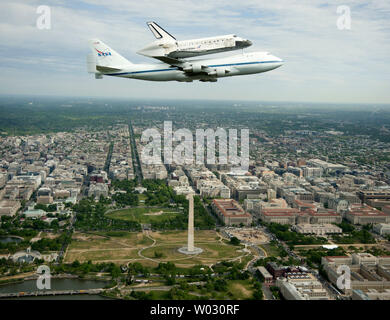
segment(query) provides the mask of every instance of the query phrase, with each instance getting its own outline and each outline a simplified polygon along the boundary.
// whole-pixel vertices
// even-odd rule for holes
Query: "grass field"
[[[107,217],[113,219],[118,219],[128,221],[135,221],[140,223],[144,223],[161,222],[167,220],[173,219],[179,215],[184,214],[173,208],[165,208],[143,207],[137,207],[135,208],[123,209],[110,212],[106,214]]]
[[[99,232],[92,234],[75,233],[72,238],[72,241],[67,251],[65,258],[65,262],[71,262],[75,260],[82,262],[90,260],[94,262],[106,262],[111,261],[120,263],[120,262],[138,258],[138,250],[153,243],[153,241],[145,236],[141,233],[119,232],[114,232]]]
[[[138,194],[138,197],[139,201],[143,201],[147,200],[148,197],[144,194]]]
[[[204,296],[208,299],[227,300],[241,300],[250,299],[253,297],[253,293],[254,289],[250,279],[245,280],[227,280],[227,291],[222,291],[208,290],[204,288],[194,290],[193,292]]]
[[[267,244],[262,244],[261,247],[267,252],[267,256],[276,256],[276,257],[280,256],[280,250],[276,245],[269,243]]]
[[[179,267],[189,267],[199,264],[211,265],[222,260],[229,260],[246,261],[252,256],[250,253],[243,251],[244,246],[234,246],[222,240],[217,232],[213,230],[200,230],[195,232],[195,246],[203,249],[202,253],[193,256],[180,253],[178,249],[186,244],[187,240],[187,231],[181,231],[151,232],[146,233],[138,232],[139,233],[121,231],[115,232],[75,233],[69,246],[64,259],[67,264],[76,260],[83,262],[90,260],[95,263],[100,262],[113,262],[119,264],[125,264],[131,262],[139,262],[146,266],[152,267],[156,266],[161,262],[173,262]]]
[[[253,286],[250,282],[249,280],[232,280],[228,282],[228,291],[232,293],[232,297],[230,297],[234,300],[240,300],[249,299],[252,297],[253,293]]]

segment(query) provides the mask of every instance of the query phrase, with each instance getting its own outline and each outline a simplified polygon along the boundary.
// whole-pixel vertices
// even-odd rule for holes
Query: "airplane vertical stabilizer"
[[[96,39],[89,40],[90,47],[95,58],[96,66],[106,67],[119,68],[133,64],[114,50],[109,47],[101,41]],[[92,60],[91,56],[87,59],[88,65],[92,64],[91,60]],[[87,67],[92,70],[92,66]]]
[[[147,22],[147,24],[156,39],[161,39],[173,41],[176,41],[176,38],[174,37],[157,24],[158,23],[152,22]]]

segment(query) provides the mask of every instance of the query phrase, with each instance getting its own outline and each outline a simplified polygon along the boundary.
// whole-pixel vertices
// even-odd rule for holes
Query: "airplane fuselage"
[[[195,80],[215,82],[217,78],[260,73],[272,70],[279,67],[284,63],[281,59],[269,54],[265,52],[256,52],[252,53],[242,54],[221,58],[188,60],[184,62],[183,66],[172,66],[166,63],[146,64],[132,64],[128,66],[123,66],[119,72],[106,72],[102,75],[153,81],[170,81],[191,82]]]

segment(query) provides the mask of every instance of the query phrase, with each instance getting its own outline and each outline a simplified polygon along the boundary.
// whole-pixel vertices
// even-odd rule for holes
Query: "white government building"
[[[294,230],[299,233],[306,234],[314,234],[318,236],[322,235],[331,234],[341,234],[343,230],[339,227],[335,225],[331,224],[298,224],[292,226],[292,230]]]

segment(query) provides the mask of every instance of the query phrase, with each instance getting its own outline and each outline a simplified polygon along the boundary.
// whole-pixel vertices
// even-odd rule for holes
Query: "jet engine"
[[[221,77],[225,75],[230,72],[230,70],[221,68],[216,68],[209,72],[208,73],[209,76],[214,76]]]
[[[198,73],[202,72],[204,67],[202,65],[198,65],[190,64],[189,65],[184,67],[183,70],[183,71],[187,72]]]

